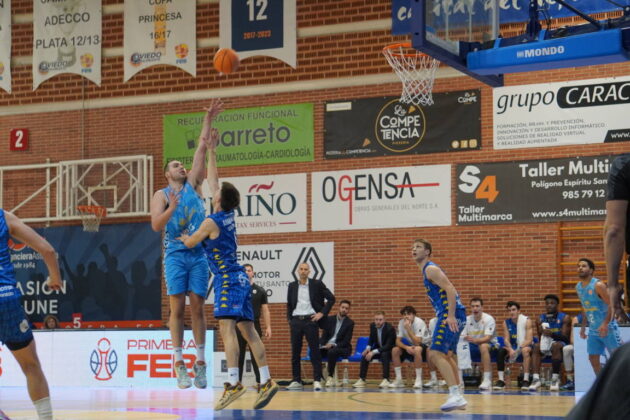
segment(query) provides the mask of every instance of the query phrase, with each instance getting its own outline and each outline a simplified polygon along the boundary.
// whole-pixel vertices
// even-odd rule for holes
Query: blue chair
[[[369,337],[358,337],[357,342],[355,347],[355,351],[349,358],[348,356],[348,361],[353,362],[360,362],[361,360],[363,351],[365,350],[367,346],[369,341]]]

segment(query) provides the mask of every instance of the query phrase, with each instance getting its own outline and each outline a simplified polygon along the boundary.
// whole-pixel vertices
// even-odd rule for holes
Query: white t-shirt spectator
[[[467,316],[466,325],[462,333],[462,336],[468,336],[474,338],[483,338],[486,336],[491,336],[492,338],[489,344],[492,346],[497,346],[496,331],[496,323],[494,318],[490,315],[484,312],[479,321],[474,320],[474,315]]]
[[[427,327],[425,322],[420,318],[416,316],[413,321],[412,326],[412,330],[415,336],[423,342],[429,337]],[[405,338],[409,341],[409,345],[416,345],[409,335],[407,330],[404,325],[405,317],[399,321],[397,332],[397,338]]]

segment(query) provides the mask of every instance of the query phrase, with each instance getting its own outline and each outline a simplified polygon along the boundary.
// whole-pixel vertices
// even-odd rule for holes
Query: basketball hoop
[[[77,207],[77,209],[80,214],[82,220],[83,226],[83,230],[87,232],[98,232],[99,230],[100,223],[103,217],[106,217],[107,213],[107,209],[103,206],[93,205],[82,205]]]
[[[403,83],[403,87],[400,102],[407,104],[413,104],[417,106],[428,106],[433,104],[432,92],[436,71],[439,65],[438,60],[426,54],[412,48],[410,43],[397,43],[384,47],[383,53],[389,63]]]

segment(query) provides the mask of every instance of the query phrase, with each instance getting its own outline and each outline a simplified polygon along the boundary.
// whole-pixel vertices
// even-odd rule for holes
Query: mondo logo
[[[118,357],[116,351],[112,349],[110,341],[106,338],[101,338],[98,342],[96,347],[91,354],[90,359],[90,367],[95,376],[94,378],[101,381],[106,381],[111,379],[113,374],[116,370],[118,365]]]

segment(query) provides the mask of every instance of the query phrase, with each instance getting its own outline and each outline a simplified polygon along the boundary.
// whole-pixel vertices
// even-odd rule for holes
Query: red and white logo
[[[101,381],[106,381],[111,379],[113,374],[116,370],[118,365],[118,357],[116,351],[112,349],[110,341],[106,338],[101,338],[98,342],[95,350],[91,353],[90,360],[90,367],[95,376],[94,378]]]

